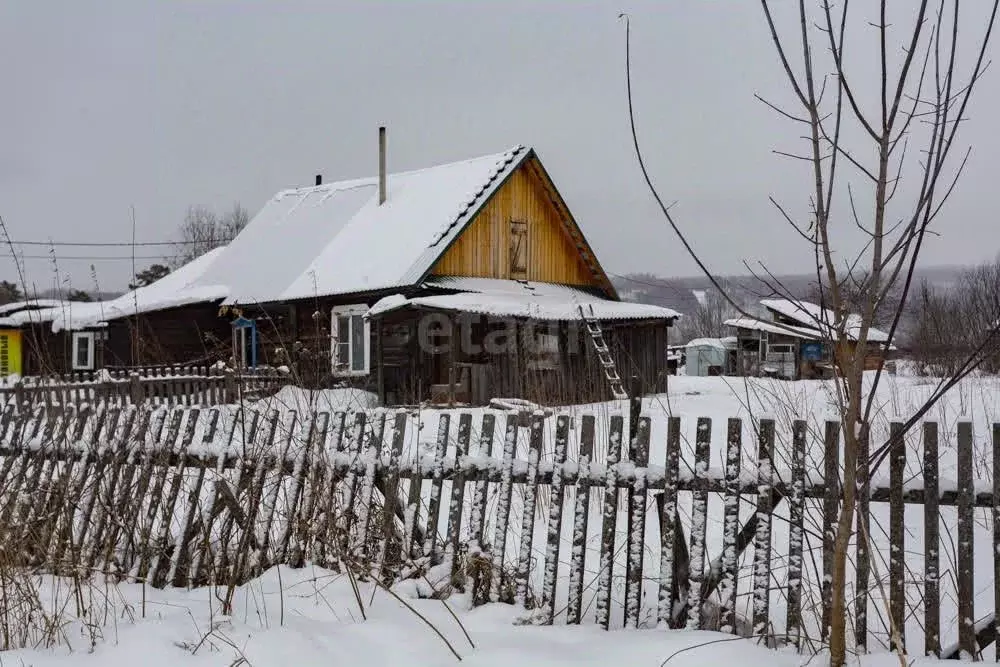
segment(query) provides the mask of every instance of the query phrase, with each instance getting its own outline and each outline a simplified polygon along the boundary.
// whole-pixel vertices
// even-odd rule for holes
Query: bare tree
[[[685,342],[698,338],[720,338],[730,333],[724,323],[728,319],[736,317],[739,313],[726,299],[721,292],[712,289],[704,291],[704,296],[700,299],[696,307],[687,311],[677,326],[677,341]]]
[[[805,148],[775,151],[801,164],[809,178],[808,215],[797,216],[793,209],[772,198],[776,210],[812,252],[823,311],[817,318],[832,347],[839,374],[834,384],[844,440],[844,463],[839,514],[834,534],[831,585],[830,665],[841,667],[846,662],[846,585],[848,545],[854,530],[854,519],[860,479],[867,480],[889,452],[889,442],[874,448],[859,479],[859,456],[868,440],[882,364],[867,389],[863,382],[869,330],[887,310],[891,340],[903,316],[903,307],[889,308],[886,296],[898,289],[901,304],[906,302],[925,237],[943,208],[966,164],[969,150],[952,155],[973,92],[987,63],[985,58],[1000,0],[979,3],[960,17],[959,0],[920,1],[890,14],[887,0],[857,6],[845,0],[836,7],[826,0],[808,8],[805,0],[792,4],[761,1],[763,15],[790,93],[791,107],[757,98],[796,127],[793,135],[804,137]],[[983,351],[998,334],[994,325],[949,378],[942,379],[926,403],[904,422],[899,438],[950,388],[984,361]],[[717,283],[656,190],[646,169],[635,127],[629,59],[625,59],[634,147],[645,179],[671,228],[705,274]],[[776,294],[796,300],[761,262],[762,278]],[[844,242],[843,231],[856,229],[863,238],[859,252]],[[890,620],[891,642],[905,665],[905,648]],[[851,304],[843,287],[847,281],[855,283],[859,302]],[[789,13],[786,31],[772,4]],[[866,54],[860,45],[869,44],[874,59]],[[859,314],[848,321],[854,305]]]
[[[0,304],[5,304],[15,302],[20,300],[23,298],[23,294],[19,286],[13,282],[4,280],[0,282]]]
[[[180,238],[176,248],[177,254],[173,262],[175,268],[185,264],[211,250],[227,244],[249,223],[249,213],[237,201],[230,210],[220,216],[205,206],[189,206],[179,232]]]
[[[866,308],[866,298],[865,289],[869,282],[869,277],[866,271],[861,270],[849,271],[843,278],[839,287],[845,307],[849,313],[860,313]],[[902,285],[900,281],[894,281],[886,292],[883,306],[876,311],[871,325],[875,327],[889,327],[892,323],[895,312],[902,305],[901,292]],[[810,288],[804,296],[804,300],[815,303],[820,303],[829,300],[830,288],[827,283],[814,281]]]
[[[953,375],[978,345],[985,340],[990,340],[990,333],[1000,320],[1000,259],[960,272],[954,285],[947,288],[935,288],[923,280],[911,301],[912,321],[906,331],[905,348],[918,365],[920,372],[928,375],[943,376]],[[981,370],[990,373],[1000,373],[1000,340],[993,340],[982,352]]]

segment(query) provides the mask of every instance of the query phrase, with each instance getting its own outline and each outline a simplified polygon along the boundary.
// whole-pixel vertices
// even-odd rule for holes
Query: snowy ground
[[[86,665],[172,667],[180,665],[332,667],[360,665],[406,667],[429,667],[458,664],[481,667],[542,666],[604,667],[615,664],[655,667],[664,664],[680,667],[733,664],[743,667],[796,667],[806,664],[810,657],[769,650],[751,642],[716,633],[675,631],[602,631],[591,625],[576,627],[537,627],[517,624],[519,612],[511,606],[493,605],[470,610],[467,598],[455,595],[446,602],[408,597],[409,588],[399,586],[394,595],[361,583],[359,603],[346,577],[308,567],[301,570],[273,569],[237,592],[232,616],[221,616],[218,599],[225,591],[216,589],[145,591],[133,584],[107,591],[107,623],[99,629],[73,622],[63,629],[71,647],[0,652],[0,665],[46,667]],[[867,656],[859,663],[868,667],[890,667],[899,663],[892,655]],[[54,597],[54,588],[68,594],[68,582],[45,581],[42,587]]]

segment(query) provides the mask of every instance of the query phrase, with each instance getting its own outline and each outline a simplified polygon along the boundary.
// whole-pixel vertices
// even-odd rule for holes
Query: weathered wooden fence
[[[193,406],[216,405],[237,402],[241,397],[258,398],[274,392],[290,379],[287,373],[271,368],[234,370],[216,367],[164,366],[156,367],[79,372],[55,376],[22,378],[12,385],[0,387],[0,406],[11,404],[19,407],[40,405],[61,406],[103,403],[120,405],[149,403],[155,406]]]
[[[717,605],[721,630],[736,632],[739,554],[753,545],[749,585],[752,634],[773,636],[771,627],[784,627],[783,641],[798,647],[805,640],[803,616],[803,521],[807,499],[823,513],[822,618],[819,641],[828,632],[833,531],[838,503],[839,470],[839,425],[831,422],[817,435],[802,420],[792,423],[791,455],[783,467],[775,463],[775,422],[764,419],[754,426],[754,442],[744,443],[741,420],[728,419],[722,469],[710,467],[711,419],[698,419],[691,467],[682,466],[681,419],[668,418],[663,461],[650,462],[650,418],[640,417],[630,442],[624,416],[611,414],[600,433],[594,416],[555,415],[554,435],[547,430],[542,416],[484,414],[476,425],[470,413],[441,413],[433,442],[422,442],[413,412],[297,413],[145,408],[111,406],[90,410],[43,410],[16,415],[9,406],[0,419],[0,560],[56,573],[95,573],[167,587],[242,582],[274,564],[354,565],[385,576],[437,564],[465,573],[477,602],[507,600],[532,609],[537,621],[580,623],[585,613],[585,571],[597,570],[595,621],[604,627],[641,624],[644,583],[656,585],[652,614],[660,627],[705,627],[707,599]],[[975,653],[991,639],[992,623],[973,624],[973,509],[988,506],[997,517],[1000,475],[994,474],[993,489],[974,488],[971,424],[958,424],[957,483],[952,488],[938,478],[938,427],[923,424],[923,482],[903,479],[906,449],[901,438],[892,443],[888,486],[877,486],[859,502],[859,533],[869,533],[869,502],[888,503],[891,544],[888,571],[889,621],[903,635],[908,615],[922,614],[927,654]],[[939,506],[956,505],[958,618],[958,647],[941,650]],[[867,646],[869,600],[876,591],[867,539],[858,539],[855,555],[853,628],[858,647]],[[787,503],[788,536],[784,618],[776,619],[771,610],[774,512],[776,504]],[[911,608],[904,594],[905,552],[915,547],[925,551],[922,609]],[[722,549],[714,559],[706,552],[710,494],[722,496]],[[910,502],[925,508],[924,544],[907,545],[903,507]],[[824,470],[806,470],[807,439],[822,449]],[[616,554],[624,551],[624,594],[613,588]],[[680,491],[691,495],[687,537],[678,512]],[[649,558],[645,530],[650,523],[659,529],[655,558]],[[588,558],[588,535],[596,528],[599,545]],[[1000,473],[1000,447],[993,447],[993,470]],[[993,521],[994,541],[1000,545],[1000,520]],[[750,504],[749,520],[741,522],[741,504]],[[993,548],[994,569],[1000,572],[1000,550]],[[601,511],[592,517],[591,493]],[[575,444],[575,461],[568,458],[570,440]],[[1000,423],[991,434],[1000,445]],[[536,554],[542,577],[534,578]]]

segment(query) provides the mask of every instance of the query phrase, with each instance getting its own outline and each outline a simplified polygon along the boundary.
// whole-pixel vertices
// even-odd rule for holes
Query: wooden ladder
[[[614,398],[620,400],[629,398],[608,347],[599,322],[594,315],[593,306],[589,304],[589,313],[581,303],[578,308],[581,317],[585,323],[588,332],[593,342],[594,348],[611,388]]]

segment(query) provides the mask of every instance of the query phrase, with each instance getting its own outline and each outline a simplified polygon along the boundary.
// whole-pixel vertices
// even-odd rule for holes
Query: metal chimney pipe
[[[379,205],[383,204],[386,200],[386,128],[380,125],[379,130]]]
[[[322,184],[322,174],[316,174],[315,179],[315,185],[318,186]]]

